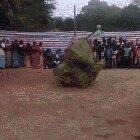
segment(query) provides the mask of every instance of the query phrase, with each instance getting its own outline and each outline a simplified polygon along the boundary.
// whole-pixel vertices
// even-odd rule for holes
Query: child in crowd
[[[136,50],[136,64],[137,68],[139,68],[140,70],[140,44],[139,44]]]

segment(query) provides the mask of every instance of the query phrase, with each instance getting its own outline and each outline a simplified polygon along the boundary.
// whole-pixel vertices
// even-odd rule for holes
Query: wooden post
[[[76,33],[77,29],[76,28],[76,5],[74,5],[74,38],[76,38]]]

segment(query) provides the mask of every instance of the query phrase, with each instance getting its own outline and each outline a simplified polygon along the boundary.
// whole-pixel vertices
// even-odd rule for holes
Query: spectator
[[[61,51],[61,49],[57,49],[55,55],[56,60],[58,63],[58,64],[62,62],[63,60],[63,55]]]
[[[122,61],[123,65],[123,67],[129,67],[129,56],[131,48],[130,47],[130,43],[129,43],[125,40],[124,39],[124,43],[122,47],[123,47],[124,51],[124,56]]]
[[[136,53],[134,45],[133,47],[133,42],[130,42],[131,49],[129,53],[129,68],[135,68],[135,61]]]
[[[40,50],[38,44],[37,46],[37,42],[34,41],[33,44],[31,51],[31,65],[33,69],[38,69],[39,68],[40,60]]]
[[[114,50],[116,51],[113,51],[112,62],[113,60],[113,67],[116,68],[117,64],[117,56],[118,50]]]
[[[48,49],[44,51],[45,64],[45,68],[50,68],[48,69],[53,68],[57,65],[54,64],[54,56],[51,50],[52,49]]]
[[[113,53],[113,49],[110,44],[109,44],[105,50],[105,56],[106,64],[106,68],[112,68],[112,59]]]
[[[31,68],[31,48],[32,50],[30,43],[27,43],[27,44],[25,48],[25,58],[24,56],[25,60],[24,58],[24,63],[27,68]]]
[[[24,67],[25,66],[24,61],[24,54],[25,56],[24,51],[24,47],[25,49],[23,42],[23,40],[20,40],[19,43],[18,53],[19,65],[20,67]]]
[[[5,58],[5,54],[4,50],[5,46],[5,41],[4,39],[0,45],[0,69],[4,69],[6,64]]]
[[[139,68],[140,70],[140,44],[139,44],[136,50],[136,64],[137,68]]]
[[[98,41],[97,50],[96,48],[97,54],[97,60],[100,61],[101,60],[101,56],[103,49],[103,48],[100,41],[99,43]]]
[[[12,43],[11,48],[12,62],[12,66],[13,68],[17,68],[20,67],[19,56],[18,51],[19,47],[19,43],[17,39]]]
[[[11,50],[10,39],[8,37],[5,42],[5,55],[6,63],[6,67],[11,67],[11,59],[12,61],[11,56]]]
[[[40,59],[39,68],[43,68],[43,43],[41,42],[39,42],[39,53]]]

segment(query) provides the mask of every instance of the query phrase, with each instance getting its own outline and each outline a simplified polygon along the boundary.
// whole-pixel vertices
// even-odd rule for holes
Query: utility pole
[[[74,38],[76,38],[76,33],[77,29],[76,28],[76,5],[74,5]]]

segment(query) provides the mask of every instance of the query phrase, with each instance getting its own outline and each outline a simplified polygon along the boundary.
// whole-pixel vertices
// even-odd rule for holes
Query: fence
[[[0,30],[0,39],[5,38],[10,38],[11,42],[12,41],[17,38],[19,39],[23,39],[25,43],[28,42],[33,42],[34,40],[38,42],[41,41],[43,41],[43,45],[44,49],[49,48],[51,48],[53,52],[57,50],[59,48],[63,51],[68,47],[70,43],[74,36],[74,32],[73,31],[65,32],[24,32],[10,31],[6,31]],[[138,39],[140,43],[140,31],[134,31],[130,32],[105,32],[105,36],[108,37],[121,37],[125,38],[130,41],[130,40],[134,42],[137,38]],[[81,31],[77,31],[77,38],[84,38],[88,37],[91,33],[92,32]],[[96,38],[100,39],[102,38],[98,37],[91,36],[90,39],[94,40]]]

